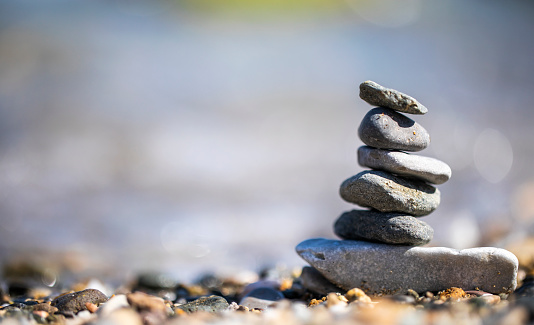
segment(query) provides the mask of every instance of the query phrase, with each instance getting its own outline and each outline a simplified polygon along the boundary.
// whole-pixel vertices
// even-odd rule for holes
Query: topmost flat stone
[[[372,81],[366,81],[360,84],[360,98],[372,105],[390,108],[397,111],[412,114],[416,114],[421,115],[427,113],[428,109],[417,101],[417,100],[410,96],[393,89],[386,88]]]

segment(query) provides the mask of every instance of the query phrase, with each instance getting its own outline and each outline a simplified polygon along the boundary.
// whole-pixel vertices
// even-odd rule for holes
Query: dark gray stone
[[[314,293],[319,294],[325,296],[329,293],[341,293],[345,291],[334,284],[327,279],[318,271],[312,267],[308,266],[303,267],[300,277],[301,282],[304,287],[308,290]]]
[[[177,309],[181,309],[189,313],[200,311],[207,312],[220,312],[227,309],[229,305],[226,299],[222,297],[214,295],[207,297],[203,297],[182,305],[176,307]]]
[[[83,310],[87,310],[86,303],[90,303],[98,305],[107,301],[108,299],[101,291],[94,289],[87,289],[80,291],[76,292],[67,294],[60,296],[52,301],[51,305],[57,308],[59,312],[66,313],[77,313]]]
[[[399,151],[394,151],[379,149],[367,146],[361,146],[358,150],[358,161],[361,166],[387,171],[399,175],[418,179],[435,184],[440,184],[444,183],[450,179],[452,172],[450,167],[445,163],[437,159],[407,153]]]
[[[250,309],[258,308],[259,309],[266,309],[272,305],[276,302],[284,298],[283,294],[279,291],[271,288],[264,287],[262,288],[258,288],[253,290],[245,296],[243,298],[238,305],[246,306]]]
[[[428,109],[417,101],[417,100],[410,96],[393,89],[386,88],[372,81],[364,81],[360,86],[360,98],[372,105],[386,107],[405,113],[416,114],[424,114],[428,112]]]
[[[442,247],[418,247],[400,246],[349,240],[310,239],[299,244],[296,248],[297,253],[328,280],[346,290],[358,287],[370,294],[404,294],[409,289],[419,292],[432,291],[436,292],[453,287],[457,287],[467,290],[478,289],[495,294],[512,292],[516,286],[518,261],[515,255],[504,249],[487,247],[458,250]]]
[[[401,245],[417,246],[426,244],[432,240],[433,236],[433,229],[426,223],[411,216],[399,213],[387,213],[375,211],[363,210],[351,210],[353,211],[343,213],[336,221],[334,227],[334,233],[342,239],[363,240]]]
[[[143,273],[138,276],[137,281],[137,288],[144,288],[154,290],[171,290],[175,289],[177,285],[177,281],[171,276],[169,274],[157,272],[146,272],[148,273]]]
[[[340,187],[340,194],[343,199],[349,202],[357,204],[363,207],[370,207],[383,212],[401,212],[416,216],[421,216],[429,214],[439,206],[440,200],[440,193],[438,189],[421,181],[405,179],[383,171],[364,171],[344,181]]]
[[[410,151],[419,151],[424,149],[430,144],[430,137],[427,131],[419,124],[407,117],[389,108],[377,107],[368,112],[363,118],[358,130],[358,134],[363,143],[369,146],[382,149],[392,149]]]

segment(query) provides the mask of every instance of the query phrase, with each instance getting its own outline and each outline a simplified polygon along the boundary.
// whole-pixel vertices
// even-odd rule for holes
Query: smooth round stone
[[[428,112],[428,109],[412,97],[396,90],[384,87],[373,81],[364,81],[360,86],[360,98],[372,105],[386,107],[396,110],[396,111],[413,114],[424,114]]]
[[[369,294],[383,294],[392,295],[405,294],[409,288],[417,292],[431,291],[435,292],[454,287],[470,290],[476,289],[496,294],[513,292],[516,286],[517,279],[518,261],[515,255],[506,250],[492,247],[485,247],[460,250],[443,247],[415,247],[391,245],[363,241],[318,239],[305,240],[296,247],[297,253],[331,282],[346,290],[359,287]]]
[[[409,151],[419,151],[424,149],[430,144],[430,137],[428,133],[422,126],[411,119],[391,109],[382,107],[377,107],[370,110],[364,117],[359,127],[358,132],[359,137],[366,145],[377,148],[384,149],[393,149]]]
[[[445,163],[437,159],[407,153],[398,151],[392,151],[374,148],[367,146],[362,146],[357,150],[358,163],[362,166],[390,172],[398,175],[416,178],[434,184],[440,184],[444,183],[450,179],[452,172],[450,167]]]
[[[433,229],[426,223],[412,216],[399,213],[387,213],[370,210],[351,210],[353,211],[343,213],[337,220],[334,225],[334,233],[342,239],[357,240],[364,240],[384,243],[389,244],[417,246],[426,244],[432,240],[433,236]]]
[[[421,181],[410,179],[406,179],[395,176],[386,171],[364,171],[344,181],[340,187],[340,195],[345,201],[359,205],[363,207],[370,207],[383,212],[398,212],[405,213],[416,216],[421,216],[429,214],[439,206],[440,200],[440,193],[438,189]]]

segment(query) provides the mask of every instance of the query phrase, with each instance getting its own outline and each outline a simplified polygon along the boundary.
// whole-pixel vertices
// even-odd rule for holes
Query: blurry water
[[[293,251],[297,242],[313,236],[333,237],[332,224],[343,211],[354,208],[338,198],[338,184],[363,169],[356,164],[356,148],[361,145],[355,131],[369,106],[358,98],[358,83],[370,79],[414,96],[430,109],[427,115],[413,117],[431,133],[432,146],[421,154],[440,158],[452,166],[453,178],[441,187],[442,204],[436,212],[424,219],[436,229],[433,244],[460,247],[485,243],[490,234],[530,223],[533,209],[526,202],[532,199],[533,118],[534,44],[528,41],[534,33],[533,6],[530,2],[438,1],[411,1],[399,10],[394,5],[378,7],[367,1],[340,1],[338,11],[275,12],[268,16],[248,11],[232,14],[200,11],[174,3],[51,1],[35,3],[15,0],[0,3],[0,248],[4,258],[29,251],[79,254],[95,267],[126,269],[164,269],[186,277],[198,270],[257,268],[270,263],[304,264]]]

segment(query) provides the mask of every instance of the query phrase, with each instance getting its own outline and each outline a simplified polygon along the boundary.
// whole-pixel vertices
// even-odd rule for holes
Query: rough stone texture
[[[419,124],[407,117],[391,109],[382,107],[376,107],[369,111],[363,118],[358,130],[358,134],[363,143],[369,146],[382,149],[393,149],[409,151],[419,151],[424,149],[430,144],[430,137],[427,131]]]
[[[51,305],[57,308],[61,312],[68,312],[77,313],[83,310],[87,310],[86,303],[90,303],[98,305],[107,301],[108,299],[101,291],[94,289],[87,289],[85,290],[76,292],[63,295],[58,297],[51,302]]]
[[[229,305],[226,299],[222,297],[214,295],[207,297],[203,297],[182,305],[175,307],[189,313],[194,312],[200,311],[207,312],[220,312],[227,309]]]
[[[341,185],[340,190],[340,194],[343,199],[349,202],[357,204],[364,207],[370,207],[383,212],[402,212],[417,216],[421,216],[429,214],[439,206],[440,200],[440,193],[438,189],[421,181],[405,179],[383,171],[364,171],[344,181]]]
[[[318,271],[312,267],[308,266],[304,266],[300,276],[300,280],[303,286],[310,291],[325,296],[329,293],[333,292],[337,293],[341,293],[345,291],[334,284],[327,279]]]
[[[477,289],[496,294],[512,292],[516,287],[518,260],[511,252],[503,249],[488,247],[459,250],[442,247],[420,247],[398,246],[350,240],[339,241],[319,238],[307,240],[299,244],[296,248],[298,254],[326,277],[330,281],[347,290],[358,287],[371,294],[403,294],[409,289],[419,292],[444,290],[451,287],[457,287],[467,290]]]
[[[437,159],[396,151],[383,150],[367,146],[363,146],[358,149],[358,163],[362,166],[380,170],[384,170],[398,175],[416,178],[434,184],[440,184],[444,183],[450,179],[452,172],[450,167],[445,163]]]
[[[417,246],[426,244],[432,240],[433,236],[433,229],[426,223],[411,216],[399,213],[387,213],[369,210],[351,210],[353,211],[343,213],[336,221],[334,227],[334,233],[342,239],[363,240],[379,242],[390,244]]]
[[[386,107],[405,113],[416,114],[424,114],[428,112],[428,109],[417,101],[417,100],[410,96],[393,89],[386,88],[372,81],[364,81],[360,86],[360,98],[372,105]]]

